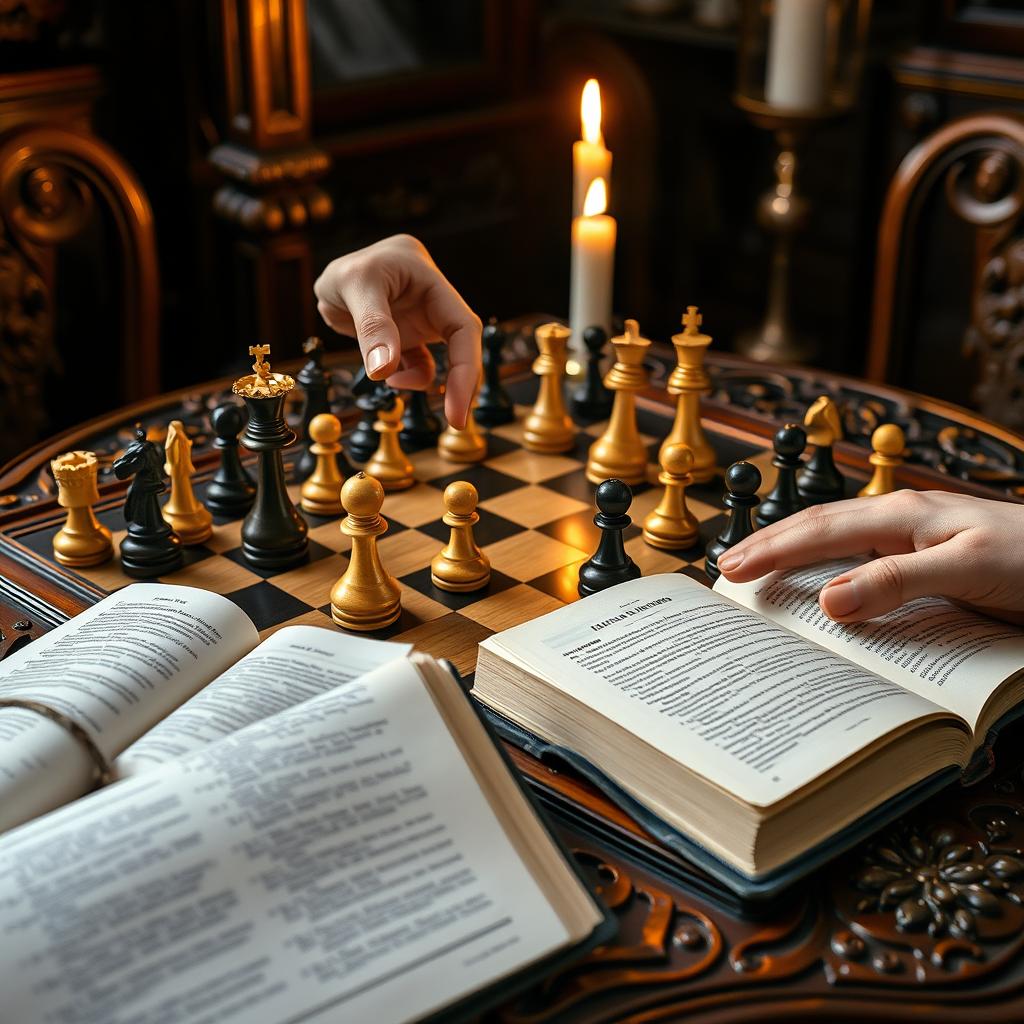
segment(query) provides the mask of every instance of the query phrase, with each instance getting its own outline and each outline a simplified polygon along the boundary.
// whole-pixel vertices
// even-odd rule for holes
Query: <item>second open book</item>
[[[956,607],[943,599],[923,599],[858,626],[842,626],[823,616],[816,599],[822,585],[852,563],[833,563],[736,586],[721,579],[713,592],[682,574],[650,576],[616,587],[489,638],[482,645],[473,693],[498,715],[499,731],[535,751],[560,753],[658,836],[744,897],[769,896],[962,772],[1000,720],[1016,712],[1024,694],[1024,631]]]

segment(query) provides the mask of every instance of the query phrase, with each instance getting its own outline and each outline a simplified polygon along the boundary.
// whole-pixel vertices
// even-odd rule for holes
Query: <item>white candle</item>
[[[570,347],[574,355],[582,362],[586,352],[582,339],[584,330],[591,326],[602,326],[610,335],[611,327],[613,272],[617,225],[614,218],[606,214],[607,192],[603,178],[596,178],[587,193],[582,215],[573,219],[572,227],[570,315],[571,340]]]
[[[768,103],[779,108],[794,110],[812,110],[824,107],[826,102],[826,61],[829,0],[775,0],[771,18],[767,63],[765,98]]]
[[[572,154],[573,168],[573,217],[582,215],[585,197],[594,179],[601,177],[609,184],[612,159],[612,153],[605,147],[601,130],[602,115],[599,83],[594,79],[589,79],[584,88],[581,100],[582,139],[574,142]]]

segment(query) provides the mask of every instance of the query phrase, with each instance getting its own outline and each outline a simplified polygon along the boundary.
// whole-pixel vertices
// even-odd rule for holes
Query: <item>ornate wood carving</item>
[[[214,211],[235,227],[234,255],[244,286],[235,308],[254,307],[253,322],[237,326],[251,337],[302,338],[313,331],[312,268],[307,227],[332,215],[332,199],[316,182],[329,168],[328,154],[311,144],[310,78],[305,0],[220,0],[224,80],[226,84],[228,140],[213,147],[208,158],[225,180],[213,198]]]
[[[893,337],[897,327],[897,304],[907,285],[909,257],[902,249],[929,194],[941,186],[950,210],[976,230],[975,273],[970,321],[964,339],[964,354],[978,366],[974,397],[983,414],[1011,427],[1024,426],[1024,238],[1021,234],[1024,199],[1024,121],[1002,113],[967,116],[947,124],[913,149],[901,164],[887,194],[879,238],[871,343],[868,373],[872,380],[885,380],[893,362]]]

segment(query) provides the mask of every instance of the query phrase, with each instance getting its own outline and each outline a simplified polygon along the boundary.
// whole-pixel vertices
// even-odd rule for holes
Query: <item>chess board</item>
[[[433,448],[411,454],[418,483],[409,490],[387,494],[382,511],[390,527],[378,542],[382,562],[402,587],[402,616],[392,627],[371,635],[414,643],[416,648],[451,661],[466,676],[474,671],[478,643],[489,635],[577,600],[578,566],[595,551],[600,530],[594,525],[594,486],[585,477],[587,448],[603,430],[603,423],[579,428],[572,451],[557,455],[532,453],[522,446],[522,428],[536,382],[527,379],[511,387],[517,403],[517,421],[488,431],[488,458],[479,464],[461,465],[443,460]],[[309,558],[305,564],[286,570],[261,570],[245,562],[241,549],[241,520],[215,519],[214,535],[203,545],[186,548],[184,568],[161,580],[225,594],[251,617],[263,637],[287,625],[310,624],[337,629],[330,616],[329,590],[347,568],[349,540],[339,530],[339,521],[305,514],[309,527]],[[725,520],[721,478],[688,489],[688,505],[700,523],[701,541],[689,549],[671,553],[655,549],[642,540],[640,523],[659,501],[657,451],[671,424],[671,407],[650,405],[639,410],[638,423],[650,454],[649,481],[636,487],[630,514],[635,522],[625,533],[625,548],[644,573],[682,572],[707,583],[703,567],[704,544],[721,530]],[[479,492],[479,521],[473,533],[493,566],[489,586],[474,593],[454,594],[432,586],[429,562],[447,540],[449,529],[441,522],[443,490],[454,480],[470,480]],[[47,563],[88,599],[97,599],[132,582],[116,559],[96,568],[69,570],[53,562],[52,541],[64,518],[57,508],[14,529],[7,537],[36,568]],[[771,451],[762,445],[711,434],[722,467],[742,457],[759,465],[766,490],[772,483]],[[116,548],[125,531],[120,497],[103,501],[96,508],[98,519],[111,529]],[[213,467],[195,476],[195,491],[202,500]],[[298,483],[291,483],[290,495],[298,503]]]

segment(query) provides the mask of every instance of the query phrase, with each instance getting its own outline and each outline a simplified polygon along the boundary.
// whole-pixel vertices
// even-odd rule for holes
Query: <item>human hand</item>
[[[479,379],[481,362],[481,321],[442,274],[421,242],[409,235],[396,235],[331,261],[314,284],[320,315],[336,332],[356,336],[369,377],[375,380],[387,379],[388,384],[399,389],[425,390],[435,378],[435,363],[426,343],[443,339],[449,347],[449,366],[445,399],[445,416],[455,427],[464,428]]]
[[[851,623],[878,616],[920,596],[940,595],[1011,623],[1024,623],[1024,505],[938,491],[903,490],[891,494],[816,505],[754,533],[719,558],[718,566],[728,580],[740,583],[754,580],[773,570],[794,568],[834,558],[870,553],[872,559],[832,580],[821,589],[819,604],[825,614],[837,621]]]

